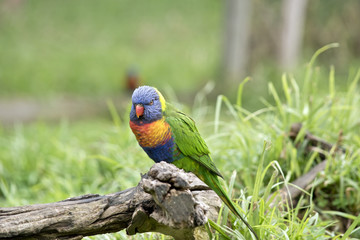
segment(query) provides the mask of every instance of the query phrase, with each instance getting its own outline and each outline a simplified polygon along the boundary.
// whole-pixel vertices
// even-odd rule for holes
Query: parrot
[[[250,225],[242,216],[239,211],[221,185],[219,178],[223,177],[213,162],[207,145],[197,129],[194,120],[168,103],[157,88],[149,86],[140,86],[133,91],[129,125],[137,140],[140,146],[155,163],[163,161],[173,164],[177,167],[187,172],[192,172],[212,189],[235,215],[242,220],[258,240],[258,236]]]

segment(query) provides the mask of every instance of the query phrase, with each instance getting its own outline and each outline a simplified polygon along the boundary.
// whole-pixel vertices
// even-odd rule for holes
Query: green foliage
[[[320,49],[306,67],[304,80],[295,80],[294,76],[284,74],[282,78],[282,90],[277,89],[270,81],[268,87],[270,93],[273,97],[273,104],[264,100],[266,107],[254,112],[249,112],[239,104],[242,94],[243,86],[239,87],[237,104],[233,104],[224,96],[219,96],[216,106],[215,117],[215,134],[209,141],[210,147],[213,151],[213,157],[219,168],[227,177],[234,168],[238,170],[238,180],[234,188],[243,190],[235,195],[242,209],[249,209],[247,216],[249,222],[259,233],[261,239],[327,239],[342,236],[337,232],[346,230],[345,221],[358,221],[360,194],[359,181],[360,183],[359,119],[360,111],[358,107],[360,103],[360,96],[358,92],[358,83],[360,76],[360,69],[348,86],[348,90],[344,92],[338,92],[335,85],[334,68],[331,67],[327,85],[328,93],[323,95],[318,89],[324,87],[319,85],[319,81],[325,82],[316,75],[317,68],[313,66],[315,60],[318,55],[327,49],[337,45],[333,44]],[[321,172],[309,190],[303,190],[304,195],[295,207],[290,203],[285,206],[271,207],[272,199],[268,199],[269,193],[286,185],[297,177],[306,173],[312,167],[321,160],[316,152],[306,155],[304,144],[301,140],[307,130],[333,144],[338,143],[347,149],[346,154],[336,153],[334,148],[329,153],[322,151],[326,156],[328,161],[325,171]],[[218,225],[222,230],[221,234],[226,233],[228,238],[244,239],[242,235],[244,226],[239,227],[238,222],[230,222],[230,226]],[[300,145],[299,149],[287,136],[292,123],[300,122],[304,125],[296,140]],[[358,229],[359,223],[354,223],[346,233],[346,237]],[[226,106],[225,110],[221,109],[222,105]],[[265,139],[266,145],[261,144]]]
[[[65,121],[53,126],[38,123],[25,126],[17,125],[12,130],[3,128],[0,137],[0,206],[10,206],[58,201],[75,195],[90,193],[98,193],[103,194],[122,190],[134,186],[140,179],[140,172],[146,172],[152,162],[143,161],[145,155],[139,150],[126,121],[117,127],[109,125],[107,121],[95,121],[79,122],[70,124]],[[138,174],[134,174],[134,169],[137,169]]]
[[[218,168],[229,183],[228,192],[242,209],[247,211],[243,216],[254,228],[262,239],[336,239],[352,237],[359,238],[360,186],[360,132],[359,109],[360,99],[359,88],[360,70],[351,75],[345,91],[339,91],[336,83],[335,70],[332,66],[325,81],[319,67],[314,67],[316,55],[305,68],[302,79],[285,73],[281,79],[281,88],[270,82],[268,86],[273,101],[263,100],[265,107],[253,112],[249,111],[243,107],[243,92],[246,88],[246,84],[239,87],[237,100],[234,104],[224,96],[219,96],[216,105],[214,122],[209,124],[206,118],[197,124],[212,151],[212,157]],[[108,103],[113,119],[113,124],[103,120],[86,121],[71,123],[63,121],[59,124],[34,123],[27,125],[17,125],[12,128],[0,128],[0,207],[57,201],[72,196],[88,193],[110,193],[134,186],[140,180],[140,173],[148,170],[152,163],[139,147],[128,126],[127,119],[128,113],[117,114],[111,102]],[[271,205],[276,195],[270,195],[310,169],[321,160],[317,153],[306,154],[302,140],[306,130],[328,142],[341,144],[347,150],[345,154],[336,153],[333,148],[329,153],[323,152],[329,160],[326,169],[318,175],[310,189],[306,189],[296,205],[289,203]],[[245,226],[226,209],[222,207],[218,221],[210,223],[209,235],[215,239],[245,239]],[[297,139],[298,147],[288,137],[290,126],[296,122],[301,122],[304,126]],[[124,232],[114,234],[97,236],[88,239],[128,239]],[[168,239],[158,234],[145,234],[131,237],[133,239]],[[211,130],[205,131],[211,125]]]

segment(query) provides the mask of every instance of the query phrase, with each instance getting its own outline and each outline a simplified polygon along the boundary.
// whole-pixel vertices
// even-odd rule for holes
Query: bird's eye
[[[153,100],[151,100],[151,103],[150,101],[149,105],[153,105]]]

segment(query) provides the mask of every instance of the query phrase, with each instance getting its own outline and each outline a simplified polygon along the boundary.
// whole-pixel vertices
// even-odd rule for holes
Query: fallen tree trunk
[[[135,187],[116,193],[105,195],[90,194],[64,200],[59,202],[16,207],[0,208],[0,239],[80,239],[86,236],[119,231],[126,228],[128,235],[145,232],[158,232],[173,236],[176,239],[199,239],[207,236],[203,226],[207,221],[207,217],[216,219],[221,202],[215,193],[192,173],[186,173],[173,165],[162,162],[154,165],[147,174],[143,175],[139,184]]]

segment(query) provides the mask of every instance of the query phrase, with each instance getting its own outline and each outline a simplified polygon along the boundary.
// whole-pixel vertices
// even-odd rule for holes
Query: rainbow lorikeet
[[[130,115],[130,126],[139,144],[148,155],[152,159],[156,162],[164,161],[172,164],[188,172],[192,172],[210,187],[222,200],[236,216],[240,218],[256,237],[258,239],[255,232],[242,216],[222,187],[218,178],[219,177],[223,178],[221,174],[211,159],[209,150],[205,142],[199,133],[192,119],[169,104],[165,100],[161,93],[155,88],[148,86],[141,86],[134,91],[132,97],[132,103]]]

